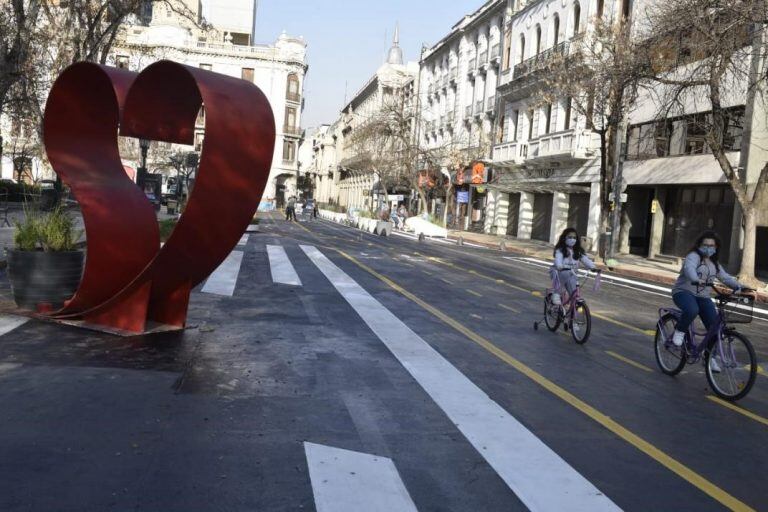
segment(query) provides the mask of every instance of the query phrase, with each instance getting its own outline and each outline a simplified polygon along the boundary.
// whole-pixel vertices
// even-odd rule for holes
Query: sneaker
[[[672,341],[675,346],[680,347],[683,345],[685,338],[685,333],[680,331],[675,330],[672,340]]]
[[[559,293],[552,293],[551,296],[551,301],[553,305],[561,305],[562,301],[561,302],[561,297]]]
[[[709,360],[709,362],[710,368],[713,373],[719,373],[721,372],[721,368],[716,359],[716,356],[711,356]]]

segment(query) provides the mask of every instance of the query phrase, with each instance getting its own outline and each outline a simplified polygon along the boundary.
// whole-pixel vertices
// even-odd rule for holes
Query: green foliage
[[[441,227],[445,227],[443,218],[441,217],[437,217],[434,215],[430,214],[429,217],[429,222],[436,225]]]
[[[371,212],[367,210],[360,210],[358,214],[360,218],[373,219],[377,217]]]
[[[167,219],[158,221],[160,233],[160,238],[162,242],[166,242],[170,236],[177,223],[177,219]]]
[[[14,242],[17,250],[32,251],[39,250],[50,252],[72,251],[77,249],[76,245],[83,232],[75,229],[73,218],[60,207],[50,212],[43,213],[31,210],[25,211],[25,219],[21,222],[17,222],[14,237]]]

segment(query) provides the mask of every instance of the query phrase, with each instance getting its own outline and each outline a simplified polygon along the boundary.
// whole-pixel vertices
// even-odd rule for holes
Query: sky
[[[305,83],[305,108],[301,124],[304,128],[333,123],[344,103],[346,89],[348,98],[360,89],[384,61],[391,43],[396,22],[400,23],[400,43],[406,61],[418,61],[423,43],[431,46],[448,34],[452,26],[466,14],[473,12],[483,4],[485,0],[346,0],[259,0],[256,33],[256,43],[272,43],[284,29],[291,36],[303,36],[308,44],[308,58],[309,70]]]

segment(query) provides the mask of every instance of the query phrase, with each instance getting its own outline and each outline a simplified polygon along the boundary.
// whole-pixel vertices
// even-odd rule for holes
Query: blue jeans
[[[700,316],[707,330],[718,321],[717,311],[711,299],[703,297],[699,297],[687,292],[678,292],[673,295],[673,301],[682,312],[682,314],[675,329],[682,332],[687,332],[690,326],[698,315]]]

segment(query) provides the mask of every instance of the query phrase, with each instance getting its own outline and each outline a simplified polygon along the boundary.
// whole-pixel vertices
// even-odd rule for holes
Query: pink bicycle
[[[552,288],[546,290],[544,302],[544,323],[551,332],[555,332],[562,323],[565,331],[570,331],[574,341],[578,344],[584,344],[588,341],[591,331],[591,314],[586,301],[579,292],[591,275],[587,273],[580,280],[576,289],[570,297],[564,287],[556,278]],[[552,297],[557,290],[562,298],[561,304],[554,303]],[[595,290],[599,289],[600,279],[600,270],[595,272]],[[541,321],[536,321],[533,328],[537,331]]]

